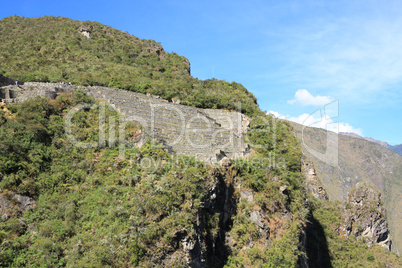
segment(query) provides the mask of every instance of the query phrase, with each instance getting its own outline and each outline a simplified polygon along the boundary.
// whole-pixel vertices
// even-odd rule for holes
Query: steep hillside
[[[395,145],[390,147],[389,149],[394,152],[402,156],[402,144],[398,144],[400,145]]]
[[[240,84],[213,79],[203,81],[193,78],[190,74],[190,63],[187,59],[174,53],[167,53],[160,44],[152,40],[143,40],[122,31],[91,21],[75,21],[67,18],[55,17],[26,18],[14,16],[0,20],[0,73],[8,77],[22,81],[57,82],[69,82],[80,85],[99,85],[125,89],[141,93],[149,93],[169,100],[174,99],[180,99],[183,104],[204,108],[212,108],[238,110],[241,102],[241,111],[248,115],[254,115],[259,112],[255,97]]]
[[[350,208],[321,198],[325,193],[315,175],[306,180],[302,163],[302,150],[289,123],[263,114],[259,109],[254,96],[238,83],[215,80],[200,81],[191,77],[188,60],[174,53],[165,53],[159,43],[138,38],[95,22],[83,22],[62,18],[46,17],[33,19],[11,17],[0,20],[0,71],[0,97],[10,101],[0,107],[0,266],[5,267],[313,267],[397,267],[402,265],[400,258],[395,254],[382,248],[372,239],[368,241],[352,235],[345,237],[339,228],[344,225],[348,228],[351,221],[359,221],[360,226],[352,226],[353,233],[376,232],[381,236],[380,242],[386,245],[389,241],[385,235],[387,228],[380,196],[369,190],[351,191]],[[156,130],[149,126],[150,121],[134,122],[138,115],[149,116],[148,104],[168,103],[167,107],[177,107],[180,102],[194,107],[180,106],[198,131],[225,140],[229,134],[250,145],[247,155],[232,159],[219,152],[218,163],[206,162],[194,157],[211,152],[202,148],[189,152],[185,147],[189,144],[179,143],[177,148],[166,146],[166,141],[176,134],[178,128],[193,130],[188,124],[179,124],[169,111],[160,111],[158,120],[162,121]],[[243,130],[237,131],[222,119],[229,113],[241,118],[246,116],[229,110],[238,110],[241,101],[240,111],[249,116]],[[370,205],[362,209],[352,206],[358,199]],[[211,134],[207,124],[224,131]],[[48,81],[56,84],[30,83],[26,81]],[[376,217],[376,226],[367,221],[368,217]],[[72,82],[83,87],[61,84],[56,82]],[[221,108],[226,110],[202,110],[194,108]],[[134,119],[120,120],[130,112]],[[203,137],[195,132],[191,135],[198,141]],[[221,144],[210,144],[221,152]],[[376,184],[392,185],[377,179]],[[399,189],[386,189],[392,194]],[[149,130],[160,131],[157,136]],[[362,193],[370,193],[368,200]],[[49,92],[39,88],[52,88]]]
[[[327,192],[331,200],[346,200],[347,194],[353,186],[360,182],[367,182],[371,183],[382,192],[389,222],[390,222],[394,247],[400,252],[402,251],[402,227],[399,222],[402,222],[402,158],[398,155],[375,143],[362,139],[339,134],[338,147],[338,166],[331,166],[311,155],[304,145],[302,145],[303,153],[309,160],[313,162],[318,176]],[[327,138],[333,139],[331,133],[327,137],[327,132],[322,129],[305,127],[303,134],[304,144],[312,149],[321,153],[325,153],[327,148]],[[302,126],[293,122],[294,131],[299,140],[302,141]]]

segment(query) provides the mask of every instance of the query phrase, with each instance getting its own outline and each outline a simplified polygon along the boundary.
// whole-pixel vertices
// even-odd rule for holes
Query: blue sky
[[[191,63],[192,75],[200,79],[217,78],[241,83],[255,95],[262,110],[272,111],[302,123],[306,116],[323,107],[326,101],[339,101],[339,117],[333,120],[339,122],[339,131],[354,131],[365,136],[386,141],[393,145],[402,143],[402,48],[402,1],[359,1],[235,1],[145,1],[19,1],[12,1],[1,1],[0,18],[14,15],[33,17],[47,15],[68,17],[73,19],[96,21],[126,31],[135,36],[160,42],[167,52],[175,52],[188,58]]]

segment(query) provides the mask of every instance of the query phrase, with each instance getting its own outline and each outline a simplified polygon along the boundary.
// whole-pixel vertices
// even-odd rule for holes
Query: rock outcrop
[[[389,250],[391,250],[392,243],[386,217],[386,212],[383,206],[381,194],[375,187],[367,183],[360,182],[354,186],[349,193],[348,196],[343,213],[344,223],[339,229],[338,234],[346,238],[352,235],[356,236],[359,239],[363,239],[369,247],[370,246],[376,243]]]
[[[91,39],[91,33],[93,29],[93,27],[91,26],[87,27],[82,27],[79,29],[80,33],[88,39]]]
[[[3,221],[15,216],[20,216],[24,211],[32,209],[36,206],[36,203],[32,198],[14,193],[15,192],[4,192],[0,194],[0,216]]]
[[[296,123],[290,123],[294,126],[293,131],[301,143],[304,157],[307,161],[313,163],[316,174],[328,194],[329,200],[333,201],[337,200],[343,202],[348,199],[348,192],[359,182],[367,182],[373,184],[382,194],[382,199],[387,215],[387,219],[392,236],[392,250],[396,252],[402,252],[402,212],[401,214],[402,200],[401,196],[402,190],[402,184],[400,183],[402,176],[402,158],[398,155],[379,145],[363,139],[359,139],[343,135],[338,135],[338,149],[336,150],[338,158],[338,165],[333,165],[323,160],[312,155],[305,147],[305,145],[312,149],[324,154],[328,151],[327,142],[327,137],[331,137],[330,132],[317,128],[304,127]]]
[[[306,162],[304,162],[302,168],[303,171],[306,177],[306,183],[307,191],[311,194],[316,198],[320,200],[329,200],[328,195],[326,191],[321,183],[318,178],[315,170],[312,163]]]
[[[230,229],[232,221],[232,217],[236,212],[236,207],[237,201],[234,195],[234,188],[223,180],[222,176],[217,172],[213,180],[208,182],[209,186],[209,190],[202,200],[202,205],[197,213],[197,218],[193,225],[193,231],[191,234],[179,229],[175,235],[175,249],[167,254],[155,255],[154,264],[159,267],[194,267],[198,268],[209,267],[223,267],[228,256],[226,241],[230,239],[227,234]],[[214,223],[214,231],[211,233],[211,223]]]

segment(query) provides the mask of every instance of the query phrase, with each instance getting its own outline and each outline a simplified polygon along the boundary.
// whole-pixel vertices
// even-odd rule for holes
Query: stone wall
[[[145,127],[148,135],[162,143],[172,153],[193,156],[206,161],[219,161],[222,157],[226,156],[232,159],[246,156],[249,152],[249,146],[244,141],[243,135],[248,130],[249,118],[238,112],[209,109],[200,109],[169,102],[156,96],[147,95],[123,90],[97,86],[77,87],[73,85],[49,83],[27,82],[19,86],[12,85],[1,88],[13,92],[14,98],[7,101],[14,102],[21,102],[39,96],[54,99],[61,92],[70,92],[76,90],[82,90],[95,99],[103,99],[121,114],[126,121],[136,121]]]
[[[19,87],[13,86],[7,86],[3,88],[0,88],[0,102],[6,103],[13,102],[17,102],[17,97],[19,96],[19,92],[18,92],[14,89]]]

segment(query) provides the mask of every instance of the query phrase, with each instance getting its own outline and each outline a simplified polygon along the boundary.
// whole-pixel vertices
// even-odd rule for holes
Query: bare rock
[[[215,162],[219,162],[218,163],[225,158],[227,158],[227,157],[224,151],[220,150],[217,150],[215,153],[216,160],[215,161]]]
[[[254,222],[257,226],[261,236],[266,238],[267,239],[269,238],[270,234],[270,230],[268,222],[268,220],[266,220],[265,216],[261,210],[253,210],[250,214],[249,219]]]
[[[91,33],[93,29],[93,27],[91,26],[87,27],[82,27],[79,29],[80,33],[88,39],[91,39]]]
[[[240,193],[240,200],[247,200],[249,202],[253,202],[254,198],[254,192],[249,190],[241,190]]]
[[[180,104],[181,102],[181,100],[177,98],[172,98],[172,102],[176,104]]]
[[[231,164],[231,160],[228,157],[224,156],[219,162],[219,164],[223,167],[227,169],[229,168]]]
[[[36,202],[31,198],[26,196],[20,195],[13,192],[8,192],[0,194],[0,216],[3,221],[7,220],[8,218],[16,216],[20,216],[24,211],[32,209],[36,206]]]
[[[346,237],[353,235],[360,239],[364,239],[368,247],[376,243],[389,250],[391,250],[392,243],[385,210],[383,206],[381,193],[371,184],[363,182],[359,182],[349,191],[343,214],[345,221],[338,231],[341,236]]]
[[[316,172],[314,168],[311,163],[305,162],[302,168],[306,178],[306,181],[307,191],[315,197],[320,200],[328,200],[328,195],[326,191],[316,175]]]

